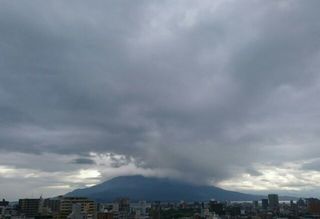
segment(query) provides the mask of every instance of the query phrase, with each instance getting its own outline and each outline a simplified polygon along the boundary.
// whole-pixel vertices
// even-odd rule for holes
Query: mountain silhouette
[[[90,198],[100,202],[109,202],[121,197],[126,197],[133,201],[141,200],[154,201],[207,201],[213,199],[222,201],[226,200],[233,201],[245,201],[261,199],[263,196],[254,195],[231,191],[212,186],[202,186],[191,184],[187,182],[165,178],[146,177],[138,175],[134,176],[120,176],[91,187],[80,189],[78,189],[66,194],[66,196],[82,196]]]

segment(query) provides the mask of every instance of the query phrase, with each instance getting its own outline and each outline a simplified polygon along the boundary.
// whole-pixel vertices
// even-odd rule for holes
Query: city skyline
[[[318,10],[320,2],[316,0],[304,1],[223,0],[185,1],[126,0],[122,1],[42,1],[38,0],[24,1],[5,0],[0,3],[0,198],[15,200],[22,197],[51,197],[69,192],[75,189],[95,185],[117,176],[138,175],[173,178],[204,185],[212,185],[229,190],[255,194],[275,193],[300,197],[320,197],[320,105],[319,101],[320,91],[320,27]]]

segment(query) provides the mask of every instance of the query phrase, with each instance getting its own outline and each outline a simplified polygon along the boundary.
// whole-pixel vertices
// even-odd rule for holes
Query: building
[[[39,209],[40,199],[20,199],[19,202],[19,210],[20,214],[25,215],[25,217],[29,218],[33,218],[38,215]]]
[[[131,216],[132,214],[135,219],[145,219],[149,218],[149,213],[148,211],[151,207],[152,206],[145,201],[140,201],[136,203],[130,203],[130,208]]]
[[[224,207],[223,203],[219,203],[221,202],[211,200],[209,203],[209,208],[210,212],[214,212],[214,213],[219,215],[223,215],[225,214]]]
[[[277,194],[269,194],[268,197],[269,204],[269,208],[274,210],[279,208],[279,198]]]
[[[81,204],[77,203],[78,204],[72,204],[72,210],[71,214],[66,218],[70,219],[86,219],[87,217],[86,212],[85,214],[82,210]]]
[[[307,202],[307,210],[309,214],[314,215],[320,215],[320,200],[315,198],[310,198],[306,200]]]
[[[255,199],[252,203],[254,208],[257,209],[258,209],[259,205],[258,201],[256,200]]]
[[[262,204],[262,209],[266,210],[268,208],[269,204],[269,203],[268,199],[263,199],[261,200]]]
[[[77,210],[75,206],[73,209],[74,204],[78,204],[79,205],[81,209],[81,213],[85,214],[87,219],[95,219],[96,217],[96,206],[95,202],[84,197],[64,197],[60,199],[60,212],[58,218],[61,219],[66,219],[71,214],[73,210]]]
[[[35,217],[35,219],[52,219],[53,217],[51,209],[50,209],[44,205],[44,201],[45,201],[41,196],[40,198],[38,212],[38,213]]]
[[[297,206],[299,207],[303,207],[307,205],[306,204],[305,202],[301,197],[297,202]]]
[[[122,198],[118,200],[119,207],[119,211],[122,212],[129,212],[130,208],[130,203],[129,199],[125,198]]]
[[[128,219],[130,214],[130,200],[127,198],[119,198],[114,205],[114,206],[113,212],[114,211],[113,217],[116,219]]]
[[[113,219],[113,213],[111,212],[98,212],[97,215],[97,219]]]
[[[60,199],[56,198],[54,199],[45,199],[43,205],[44,203],[44,206],[48,208],[53,214],[58,213],[60,210]]]
[[[5,207],[7,207],[9,204],[9,202],[4,199],[1,201],[0,202],[0,206]]]

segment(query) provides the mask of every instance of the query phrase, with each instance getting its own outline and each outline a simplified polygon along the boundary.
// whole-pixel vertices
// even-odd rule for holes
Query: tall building
[[[277,209],[279,206],[279,198],[277,194],[270,194],[268,195],[269,207],[272,209]]]
[[[66,219],[72,212],[74,203],[79,205],[81,209],[81,213],[85,214],[88,219],[92,219],[96,218],[96,206],[95,202],[84,197],[62,197],[60,201],[60,208],[59,219]],[[76,207],[73,209],[77,211]]]
[[[252,204],[254,208],[254,209],[258,209],[259,205],[259,202],[256,200],[255,199],[252,203]]]
[[[38,213],[35,217],[35,219],[52,219],[53,216],[52,213],[51,209],[50,209],[44,205],[44,201],[46,201],[41,197],[40,196],[39,204]]]
[[[268,199],[263,199],[261,200],[262,204],[262,209],[266,209],[265,210],[268,208],[269,204]]]
[[[119,211],[124,211],[129,212],[130,208],[130,202],[128,198],[122,198],[118,200],[119,207]]]
[[[60,199],[56,198],[52,199],[45,199],[44,202],[44,206],[51,210],[52,213],[58,213],[60,209]]]
[[[130,210],[130,200],[127,198],[119,198],[114,206],[114,212],[113,217],[116,219],[127,219],[129,218]]]
[[[320,215],[320,200],[315,198],[310,198],[306,200],[307,202],[307,211],[312,215]]]
[[[33,218],[38,215],[39,211],[39,209],[40,199],[20,199],[19,202],[19,208],[20,214],[26,215],[25,216],[30,218],[31,217]]]

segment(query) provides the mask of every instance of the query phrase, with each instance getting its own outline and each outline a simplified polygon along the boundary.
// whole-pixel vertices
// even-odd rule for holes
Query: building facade
[[[81,209],[81,213],[85,214],[88,219],[95,219],[96,217],[97,210],[96,203],[93,201],[87,198],[83,197],[63,197],[60,201],[60,212],[58,218],[61,219],[65,219],[72,213],[73,205],[78,203]]]

